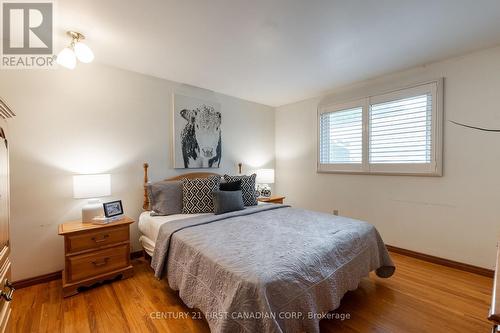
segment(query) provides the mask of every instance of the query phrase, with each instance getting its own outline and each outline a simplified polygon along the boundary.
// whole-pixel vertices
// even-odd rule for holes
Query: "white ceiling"
[[[494,0],[278,0],[58,0],[56,11],[57,35],[62,39],[64,30],[76,29],[87,35],[87,41],[94,51],[97,61],[133,71],[197,86],[241,98],[273,106],[282,105],[317,95],[331,88],[478,49],[500,44],[500,0]]]

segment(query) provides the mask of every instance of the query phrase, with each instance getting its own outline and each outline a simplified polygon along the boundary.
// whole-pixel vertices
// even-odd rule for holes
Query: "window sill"
[[[345,170],[323,170],[317,169],[316,173],[321,174],[335,174],[358,175],[367,175],[390,176],[407,176],[430,177],[441,177],[443,176],[442,172],[430,172],[426,173],[418,172],[395,172],[373,171],[367,171]]]

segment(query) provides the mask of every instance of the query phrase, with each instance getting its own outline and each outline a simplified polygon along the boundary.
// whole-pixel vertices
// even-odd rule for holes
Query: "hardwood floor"
[[[391,252],[397,267],[396,274],[388,279],[381,279],[372,274],[362,281],[358,289],[346,294],[339,309],[335,312],[339,317],[349,315],[349,320],[332,319],[321,321],[321,332],[475,332],[490,332],[491,325],[486,321],[493,279],[414,259]],[[157,281],[144,261],[134,260],[135,277],[90,290],[66,299],[62,298],[61,280],[54,281],[22,289],[16,291],[11,319],[7,332],[170,332],[210,332],[204,319],[180,318],[154,318],[159,311],[176,313],[191,312],[182,302],[175,292],[170,290],[164,281]]]

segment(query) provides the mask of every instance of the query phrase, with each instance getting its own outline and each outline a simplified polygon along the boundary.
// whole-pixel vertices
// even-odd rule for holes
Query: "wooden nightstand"
[[[126,278],[133,275],[133,267],[130,261],[130,244],[129,225],[135,221],[129,217],[125,217],[106,225],[96,225],[79,221],[70,222],[59,225],[59,235],[64,235],[65,251],[65,268],[63,274],[63,296],[65,297],[77,294],[80,287],[87,287],[96,283],[117,278],[121,275],[121,278]]]
[[[258,201],[262,202],[278,204],[283,204],[283,202],[285,198],[285,196],[273,196],[269,197],[261,197],[257,199]]]

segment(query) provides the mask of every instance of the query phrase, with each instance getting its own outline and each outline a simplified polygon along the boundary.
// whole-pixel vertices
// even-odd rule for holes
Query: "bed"
[[[139,228],[143,234],[140,239],[145,251],[152,256],[151,265],[157,278],[166,278],[171,289],[179,291],[179,296],[188,307],[200,309],[204,314],[212,332],[319,332],[319,321],[340,305],[340,300],[347,291],[356,289],[361,279],[374,270],[379,277],[389,278],[394,272],[395,268],[377,229],[368,223],[352,219],[275,204],[248,207],[243,210],[218,215],[204,214],[183,216],[153,217],[143,214],[139,223]],[[202,174],[198,173],[174,177],[206,177],[214,174]],[[149,179],[145,168],[145,183]],[[145,194],[144,208],[148,204]]]
[[[206,215],[211,215],[209,214],[176,214],[165,216],[150,216],[150,211],[144,211],[139,218],[138,227],[141,234],[139,241],[142,246],[144,251],[152,258],[155,249],[156,241],[160,228],[163,224],[175,221],[181,219]]]

